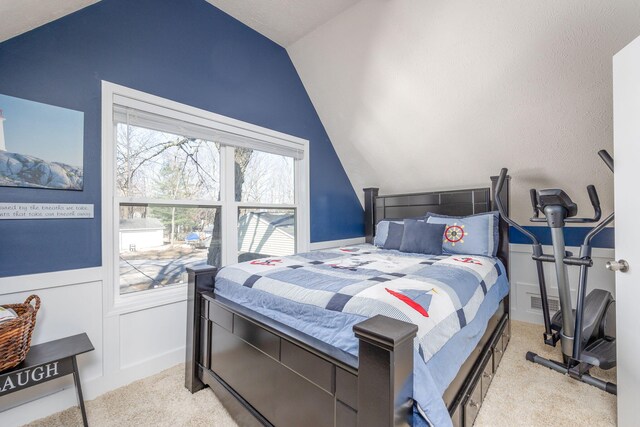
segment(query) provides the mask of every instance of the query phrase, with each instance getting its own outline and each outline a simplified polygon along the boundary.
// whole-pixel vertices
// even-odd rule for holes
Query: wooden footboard
[[[194,392],[208,385],[220,392],[233,396],[242,406],[233,408],[252,414],[262,425],[291,426],[307,425],[343,427],[352,426],[382,427],[411,425],[413,378],[413,340],[418,326],[382,316],[377,316],[355,325],[354,331],[360,342],[359,359],[231,302],[215,297],[212,292],[216,270],[209,268],[189,270],[189,318],[187,354],[185,387]]]
[[[185,386],[193,393],[209,385],[242,426],[274,425],[280,427],[307,425],[338,427],[383,427],[412,425],[413,357],[413,342],[417,329],[416,325],[382,316],[376,316],[354,326],[354,333],[360,341],[358,358],[213,294],[216,268],[189,269],[187,351]],[[497,313],[477,350],[470,358],[463,377],[453,391],[449,407],[455,426],[471,426],[488,385],[487,371],[492,376],[499,360],[496,356],[498,338],[502,352],[502,334],[508,330],[508,315]]]

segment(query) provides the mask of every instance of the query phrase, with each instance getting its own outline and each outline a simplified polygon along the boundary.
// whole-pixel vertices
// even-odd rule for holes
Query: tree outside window
[[[295,205],[294,158],[241,147],[225,147],[219,143],[146,128],[119,122],[116,127],[116,185],[119,198],[119,236],[120,294],[159,288],[182,283],[186,280],[186,267],[202,264],[222,266],[222,211],[225,203],[221,199],[221,160],[223,147],[234,157],[234,199],[239,205],[237,222],[238,232],[238,257],[240,261],[266,256],[292,254],[295,250],[295,208],[279,209],[279,205]]]

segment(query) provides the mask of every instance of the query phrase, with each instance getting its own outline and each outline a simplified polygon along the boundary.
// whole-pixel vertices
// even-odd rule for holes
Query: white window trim
[[[310,249],[309,190],[309,141],[269,129],[224,116],[102,80],[102,142],[101,146],[102,170],[102,253],[104,285],[104,309],[107,316],[111,316],[172,303],[186,299],[186,284],[122,295],[117,291],[119,283],[116,259],[116,246],[118,225],[115,213],[115,157],[113,127],[113,105],[116,98],[119,104],[123,98],[129,99],[131,106],[144,104],[146,110],[160,114],[171,110],[173,116],[195,118],[198,124],[275,144],[296,148],[303,151],[303,159],[296,161],[295,174],[295,195],[296,205],[278,205],[244,202],[227,203],[226,208],[222,212],[223,264],[228,265],[237,262],[237,229],[231,229],[230,224],[235,224],[238,208],[243,207],[282,208],[293,207],[297,208],[296,225],[296,251],[305,252]],[[221,157],[226,164],[221,166],[222,184],[220,191],[222,201],[226,195],[234,193],[234,164],[232,156],[227,155]],[[158,199],[158,203],[183,204],[187,201]],[[202,204],[218,206],[222,203],[217,201],[202,201]]]

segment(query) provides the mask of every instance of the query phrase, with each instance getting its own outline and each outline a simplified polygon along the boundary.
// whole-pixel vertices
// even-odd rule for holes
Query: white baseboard
[[[117,373],[99,378],[87,393],[87,399],[91,400],[107,392],[155,374],[178,364],[185,362],[185,346],[165,353],[157,357],[145,360],[121,369]]]
[[[347,246],[356,245],[365,243],[365,238],[363,237],[356,238],[337,240],[330,241],[314,242],[310,244],[310,250],[313,251],[340,247]]]

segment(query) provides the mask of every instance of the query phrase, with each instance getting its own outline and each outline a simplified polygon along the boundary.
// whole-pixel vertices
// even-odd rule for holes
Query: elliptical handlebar
[[[593,207],[595,215],[594,216],[594,221],[598,221],[601,217],[601,210],[600,203],[597,191],[594,185],[588,185],[587,189],[591,203]]]
[[[565,219],[565,222],[570,223],[590,223],[599,221],[601,217],[601,210],[599,198],[596,189],[594,185],[587,186],[587,191],[592,205],[594,210],[594,216],[590,218],[580,217],[570,217]]]
[[[521,226],[509,217],[505,210],[500,197],[508,172],[508,168],[502,168],[496,184],[495,191],[493,196],[500,215],[504,221],[524,235],[532,242],[533,256],[536,261],[536,267],[540,290],[543,312],[543,319],[545,327],[544,339],[546,343],[555,343],[558,339],[551,328],[551,322],[549,310],[546,286],[542,261],[539,257],[544,256],[542,246],[537,238],[533,233]],[[530,193],[535,217],[538,216],[537,197],[535,190]]]
[[[533,218],[538,218],[539,216],[538,202],[537,193],[535,189],[530,189],[530,195],[531,203],[533,211]]]
[[[539,245],[539,242],[533,234],[518,224],[507,215],[505,211],[499,196],[503,188],[508,172],[508,168],[502,168],[496,184],[494,198],[499,211],[505,221],[528,237],[534,245]],[[596,222],[600,220],[602,214],[599,197],[596,189],[594,185],[588,185],[587,190],[589,198],[594,210],[594,216],[590,218],[578,217],[573,217],[565,218],[565,222],[570,223],[585,223]],[[532,222],[547,222],[546,218],[539,218],[540,208],[536,189],[530,189],[530,197],[533,213]],[[612,172],[614,171],[614,161],[610,154],[605,150],[600,150],[598,154]],[[611,220],[608,216],[604,223],[609,224]]]
[[[563,222],[570,223],[591,223],[599,221],[601,217],[601,210],[599,198],[595,186],[589,185],[587,188],[589,198],[594,210],[594,216],[589,218],[585,217],[566,217]],[[531,202],[533,206],[534,215],[530,219],[531,222],[547,223],[547,219],[544,217],[539,217],[539,213],[541,209],[538,202],[537,190],[531,188],[530,192]]]
[[[541,246],[539,242],[535,235],[518,224],[507,215],[505,211],[504,207],[500,198],[500,194],[503,188],[508,172],[508,168],[502,168],[496,184],[494,196],[495,203],[502,218],[509,224],[515,228],[530,239],[533,245]]]
[[[614,220],[614,213],[612,212],[609,216],[605,218],[602,222],[595,227],[586,235],[583,243],[583,247],[590,246],[592,239]],[[612,172],[614,172],[614,161],[610,154],[606,150],[602,150],[598,151],[598,154]],[[599,208],[599,201],[594,189],[596,201]]]
[[[598,150],[598,154],[612,172],[614,172],[614,161],[610,154],[605,150],[604,149],[599,151]]]

